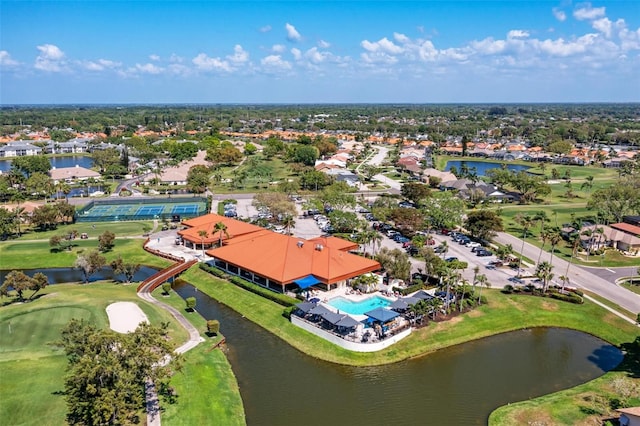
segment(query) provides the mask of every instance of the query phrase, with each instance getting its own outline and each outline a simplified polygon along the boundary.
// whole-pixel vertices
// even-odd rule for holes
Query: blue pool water
[[[357,315],[361,315],[374,309],[380,307],[386,307],[392,302],[379,296],[374,296],[357,302],[355,302],[342,297],[337,297],[328,301],[328,304],[336,308],[341,312]]]

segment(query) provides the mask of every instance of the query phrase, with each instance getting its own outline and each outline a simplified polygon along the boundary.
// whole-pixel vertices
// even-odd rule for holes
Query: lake
[[[227,339],[228,357],[238,381],[245,408],[248,425],[380,425],[384,424],[405,425],[425,424],[462,425],[485,424],[492,410],[508,403],[532,398],[575,386],[598,377],[619,364],[623,356],[617,348],[593,336],[566,329],[540,328],[503,334],[441,350],[415,359],[379,367],[353,367],[331,364],[303,354],[268,332],[188,284],[181,283],[174,287],[181,297],[195,296],[197,300],[196,310],[207,319],[218,319],[221,323],[221,331]]]
[[[452,160],[447,162],[445,169],[447,172],[454,166],[459,172],[464,164],[471,171],[474,167],[477,176],[486,176],[486,172],[491,169],[500,168],[504,165],[502,164],[506,165],[507,169],[515,171],[527,170],[531,167],[524,165],[516,164],[512,164],[508,162],[499,163],[495,162],[467,161],[463,160]]]
[[[91,157],[84,155],[79,155],[77,156],[52,157],[48,157],[52,167],[58,168],[73,167],[77,165],[81,167],[90,168],[93,166],[93,161]],[[11,159],[6,158],[4,159],[0,159],[0,171],[5,172],[11,169]]]

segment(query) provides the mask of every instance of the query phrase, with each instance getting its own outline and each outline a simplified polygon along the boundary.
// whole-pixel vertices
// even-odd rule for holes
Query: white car
[[[479,247],[481,246],[481,244],[477,242],[473,242],[473,241],[466,244],[466,247],[470,248]]]

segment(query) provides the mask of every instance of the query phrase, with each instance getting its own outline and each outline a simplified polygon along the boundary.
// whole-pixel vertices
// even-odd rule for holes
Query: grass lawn
[[[583,305],[575,305],[550,299],[513,295],[505,295],[497,290],[484,290],[490,303],[448,322],[434,323],[415,331],[408,337],[389,348],[375,353],[357,353],[344,350],[293,325],[282,316],[283,307],[219,279],[193,267],[182,277],[200,289],[281,338],[304,353],[330,362],[353,365],[377,365],[395,362],[418,356],[446,347],[495,334],[529,327],[556,326],[580,330],[597,336],[617,345],[632,341],[638,331],[635,327],[595,304],[587,302]]]
[[[90,285],[60,284],[47,287],[40,298],[28,303],[15,303],[0,308],[0,369],[2,373],[0,384],[0,424],[65,424],[66,406],[62,395],[64,374],[67,362],[62,350],[50,344],[60,338],[60,329],[72,318],[85,318],[100,327],[108,327],[108,318],[105,310],[108,305],[117,301],[130,301],[136,303],[145,313],[152,324],[169,323],[169,336],[179,345],[187,339],[187,332],[173,320],[169,313],[138,298],[133,285],[126,286],[109,283],[95,283]]]
[[[631,283],[628,281],[624,283],[621,284],[623,287],[639,295],[640,295],[640,279],[638,279]]]
[[[185,363],[182,371],[173,378],[171,384],[175,389],[178,396],[178,405],[166,405],[166,409],[162,414],[162,422],[171,425],[193,425],[210,423],[210,419],[225,419],[225,424],[232,425],[245,425],[244,410],[237,383],[225,354],[221,349],[211,349],[224,338],[221,334],[211,337],[202,334],[206,340],[195,348],[183,355]],[[168,296],[163,294],[162,289],[158,288],[153,292],[155,298],[177,309],[199,330],[206,331],[206,320],[196,312],[185,312],[186,302],[172,290]]]
[[[130,236],[137,237],[141,237],[144,233],[149,232],[153,226],[153,221],[129,221],[125,222],[79,222],[67,225],[59,225],[56,230],[39,231],[28,228],[23,229],[23,235],[16,240],[46,240],[55,235],[64,235],[76,229],[79,234],[83,233],[87,233],[90,238],[96,238],[101,234],[108,230],[114,233],[118,237]]]
[[[549,425],[577,425],[604,424],[603,420],[616,414],[610,406],[610,401],[620,397],[619,386],[627,387],[636,385],[638,369],[631,369],[624,365],[617,369],[587,383],[562,391],[530,400],[511,404],[501,407],[493,412],[489,418],[489,425],[495,426],[526,425],[540,424]],[[640,394],[637,390],[628,402],[628,406],[640,406]],[[636,352],[635,357],[640,355]]]
[[[2,269],[18,269],[27,268],[68,267],[73,265],[80,251],[96,249],[98,245],[98,240],[85,240],[77,239],[73,242],[77,245],[70,251],[64,250],[53,254],[48,241],[8,241],[0,243],[0,264]],[[114,249],[104,254],[108,262],[120,256],[126,261],[161,267],[167,266],[171,263],[164,259],[149,254],[142,249],[143,240],[139,238],[116,238]]]

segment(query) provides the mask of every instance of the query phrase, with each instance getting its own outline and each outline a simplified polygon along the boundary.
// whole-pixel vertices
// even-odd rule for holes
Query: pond
[[[504,165],[510,170],[517,172],[523,170],[527,170],[531,167],[524,165],[516,164],[512,164],[508,162],[497,163],[497,162],[468,161],[457,160],[452,160],[447,162],[445,169],[447,172],[454,166],[459,172],[463,166],[466,166],[469,171],[473,173],[474,169],[477,176],[486,176],[486,172],[491,169],[500,168]]]
[[[248,425],[361,425],[366,426],[383,424],[406,425],[420,424],[477,425],[486,424],[489,414],[496,408],[511,402],[520,401],[572,387],[593,379],[616,367],[622,359],[622,353],[615,347],[595,337],[576,331],[554,328],[539,328],[502,334],[438,351],[415,359],[379,367],[352,367],[333,364],[312,358],[296,350],[275,336],[188,284],[178,281],[174,287],[182,299],[193,295],[197,300],[196,310],[207,319],[218,319],[227,342],[229,360],[239,383]],[[79,271],[69,268],[52,268],[23,271],[31,275],[38,271],[48,275],[52,283],[80,281]],[[144,266],[135,277],[141,281],[156,270]],[[111,279],[113,273],[105,268],[95,279]],[[8,271],[0,271],[1,280]]]
[[[45,274],[49,279],[49,284],[56,284],[74,282],[83,282],[84,278],[81,270],[73,268],[40,268],[38,269],[26,269],[22,270],[26,275],[31,276],[38,272]],[[110,267],[105,267],[91,276],[89,281],[93,282],[101,280],[113,280],[114,278],[121,280],[124,276],[115,274]],[[134,281],[141,281],[154,274],[158,270],[147,266],[142,266],[138,272],[134,276]],[[0,270],[0,282],[3,282],[7,274],[11,270]]]
[[[49,159],[51,166],[57,168],[74,167],[78,164],[80,167],[91,168],[93,165],[93,161],[90,156],[82,155],[76,155],[78,156],[50,157]],[[7,159],[0,159],[0,171],[5,172],[11,169],[11,159],[5,158]]]
[[[575,386],[595,378],[618,365],[622,358],[621,352],[613,346],[590,335],[566,329],[534,329],[503,334],[446,349],[415,359],[379,367],[351,367],[332,364],[306,356],[284,342],[188,284],[181,283],[174,287],[181,297],[195,296],[197,300],[197,311],[206,318],[221,320],[221,331],[227,339],[228,356],[239,383],[248,425],[304,425],[440,424],[455,425],[486,424],[489,413],[501,405],[531,398]]]

